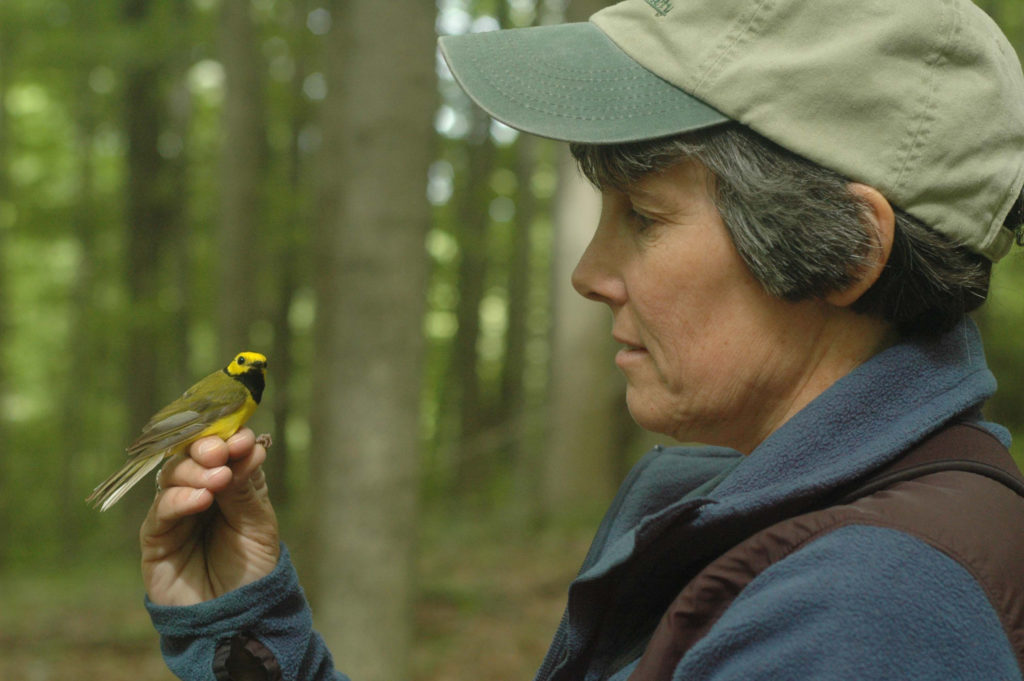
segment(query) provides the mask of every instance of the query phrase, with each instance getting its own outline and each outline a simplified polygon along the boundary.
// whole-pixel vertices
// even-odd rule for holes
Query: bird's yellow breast
[[[247,395],[244,403],[241,408],[216,420],[198,435],[192,441],[209,436],[215,436],[226,439],[238,431],[247,421],[253,413],[258,405],[251,397]]]

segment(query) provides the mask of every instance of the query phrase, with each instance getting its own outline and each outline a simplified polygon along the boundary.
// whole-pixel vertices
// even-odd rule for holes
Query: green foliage
[[[1019,328],[1024,318],[1024,255],[1014,251],[994,270],[989,300],[978,315],[978,320],[983,329],[988,362],[999,383],[998,391],[986,408],[986,416],[992,420],[1002,424],[1018,435],[1011,450],[1018,462],[1024,467],[1024,408],[1024,368],[1021,354],[1022,346],[1012,329]]]
[[[167,678],[141,606],[135,531],[153,491],[146,480],[112,511],[101,516],[83,504],[91,488],[120,464],[124,446],[141,425],[132,412],[152,410],[221,363],[216,301],[228,296],[252,315],[245,333],[252,347],[271,356],[268,397],[251,426],[275,436],[268,470],[286,536],[299,539],[313,514],[307,494],[313,477],[309,416],[316,359],[313,331],[317,308],[311,282],[311,232],[325,211],[322,178],[330,168],[317,117],[326,92],[323,51],[331,37],[331,5],[321,0],[252,0],[267,129],[253,248],[245,255],[259,274],[250,291],[224,291],[220,282],[220,228],[225,91],[230,77],[220,59],[219,0],[1,0],[0,5],[0,529],[0,656],[39,678]],[[588,507],[584,524],[525,537],[530,463],[537,459],[550,372],[552,226],[549,217],[558,177],[556,144],[522,138],[501,125],[474,126],[474,108],[446,72],[439,67],[435,162],[424,185],[435,217],[423,251],[431,266],[423,328],[427,346],[422,388],[423,493],[428,503],[423,525],[416,678],[489,678],[507,677],[509,668],[533,669],[561,609],[563,587],[577,565],[596,517]],[[1014,330],[1024,324],[1024,255],[1013,254],[996,268],[990,303],[978,314],[1000,390],[986,414],[1024,436],[1024,359]],[[149,69],[155,76],[156,168],[140,180],[163,201],[168,236],[141,274],[130,252],[132,237],[147,227],[129,222],[130,74]],[[445,32],[561,21],[567,3],[560,0],[438,0],[438,30]],[[132,347],[156,328],[162,354],[148,398],[130,388],[150,368],[133,362]],[[979,2],[1007,31],[1019,51],[1024,47],[1024,4],[1016,0]],[[463,301],[479,325],[467,352],[456,349]],[[472,292],[461,279],[460,266],[475,244],[480,287]],[[142,274],[153,274],[150,296],[132,302]],[[1024,437],[1017,438],[1014,453],[1024,464]],[[499,651],[481,663],[472,652]]]
[[[325,162],[317,116],[325,92],[322,50],[330,35],[331,12],[317,1],[257,0],[251,6],[265,88],[266,149],[253,263],[260,273],[252,291],[219,291],[219,227],[224,94],[229,76],[219,60],[218,1],[149,2],[66,0],[5,0],[0,5],[0,330],[0,523],[0,561],[28,567],[132,550],[137,513],[119,510],[100,518],[80,501],[119,462],[124,445],[141,424],[131,420],[126,385],[143,369],[128,360],[133,337],[146,328],[169,328],[166,353],[174,355],[156,383],[154,401],[167,401],[223,360],[218,351],[216,300],[232,295],[252,313],[247,335],[255,350],[273,347],[269,395],[280,404],[259,411],[254,428],[271,431],[279,409],[283,431],[274,434],[286,463],[279,483],[286,522],[302,524],[308,517],[301,500],[311,478],[308,417],[314,352],[312,329],[317,307],[310,288],[310,232],[322,212],[321,163]],[[436,156],[426,187],[435,221],[424,248],[432,266],[424,328],[428,356],[423,381],[424,490],[433,502],[472,492],[483,502],[510,500],[522,491],[513,471],[530,444],[528,423],[543,409],[549,371],[551,225],[547,216],[557,180],[557,148],[540,140],[530,147],[512,131],[495,124],[473,133],[473,108],[446,72],[440,69]],[[162,170],[151,179],[182,213],[169,241],[153,260],[160,270],[152,299],[132,305],[129,238],[139,226],[127,223],[128,72],[149,69],[157,72],[158,157]],[[979,316],[1001,388],[989,416],[1023,432],[1024,376],[1018,339],[1008,331],[1024,323],[1024,261],[1014,255],[997,268],[991,302]],[[469,357],[452,350],[459,329],[460,265],[467,252],[462,193],[474,177],[470,157],[483,144],[493,148],[467,213],[480,216],[482,284],[470,307],[480,323]],[[529,0],[438,0],[440,31],[534,24],[558,19],[566,3]],[[1024,4],[1013,0],[990,0],[981,4],[1007,29],[1018,48],[1024,45]],[[468,387],[455,379],[463,362],[471,362],[475,411],[454,409]],[[460,449],[477,450],[483,467],[469,471]],[[133,498],[143,506],[151,492],[144,483]],[[519,233],[529,236],[518,261],[515,256]],[[148,9],[137,17],[126,10],[131,5]]]

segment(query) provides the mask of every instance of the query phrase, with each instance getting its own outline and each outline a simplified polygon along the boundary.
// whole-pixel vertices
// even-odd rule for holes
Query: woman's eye
[[[630,218],[638,230],[639,231],[644,231],[651,227],[655,222],[655,220],[644,214],[631,209],[630,212]]]

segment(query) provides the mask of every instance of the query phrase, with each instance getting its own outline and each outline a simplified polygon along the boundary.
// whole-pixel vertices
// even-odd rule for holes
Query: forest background
[[[153,411],[244,348],[270,357],[269,389],[252,427],[275,437],[266,468],[283,531],[338,666],[358,680],[531,678],[564,606],[564,593],[603,509],[628,466],[656,440],[636,430],[623,407],[623,382],[613,367],[607,313],[573,294],[567,275],[593,230],[596,196],[577,176],[561,145],[518,134],[480,114],[462,95],[434,50],[437,35],[583,20],[606,2],[581,0],[7,0],[0,1],[0,679],[170,679],[144,609],[137,565],[137,528],[153,495],[148,480],[106,515],[88,508],[82,499],[121,462],[123,448]],[[1009,330],[1024,326],[1024,260],[1016,251],[997,267],[990,301],[977,316],[1000,387],[987,415],[1024,436],[1024,347]],[[1024,4],[1017,0],[979,2],[1007,32],[1019,52],[1024,45]]]

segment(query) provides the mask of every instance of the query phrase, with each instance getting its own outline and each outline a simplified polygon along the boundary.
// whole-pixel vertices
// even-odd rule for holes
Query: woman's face
[[[736,251],[709,193],[707,171],[698,162],[686,162],[644,178],[625,192],[605,190],[602,196],[602,214],[596,233],[573,274],[573,285],[582,295],[607,304],[613,313],[613,336],[622,346],[615,359],[627,382],[627,402],[633,418],[643,427],[682,440],[729,446],[747,453],[826,386],[818,381],[817,368],[827,349],[822,348],[829,306],[819,301],[790,303],[768,296],[751,274]]]

